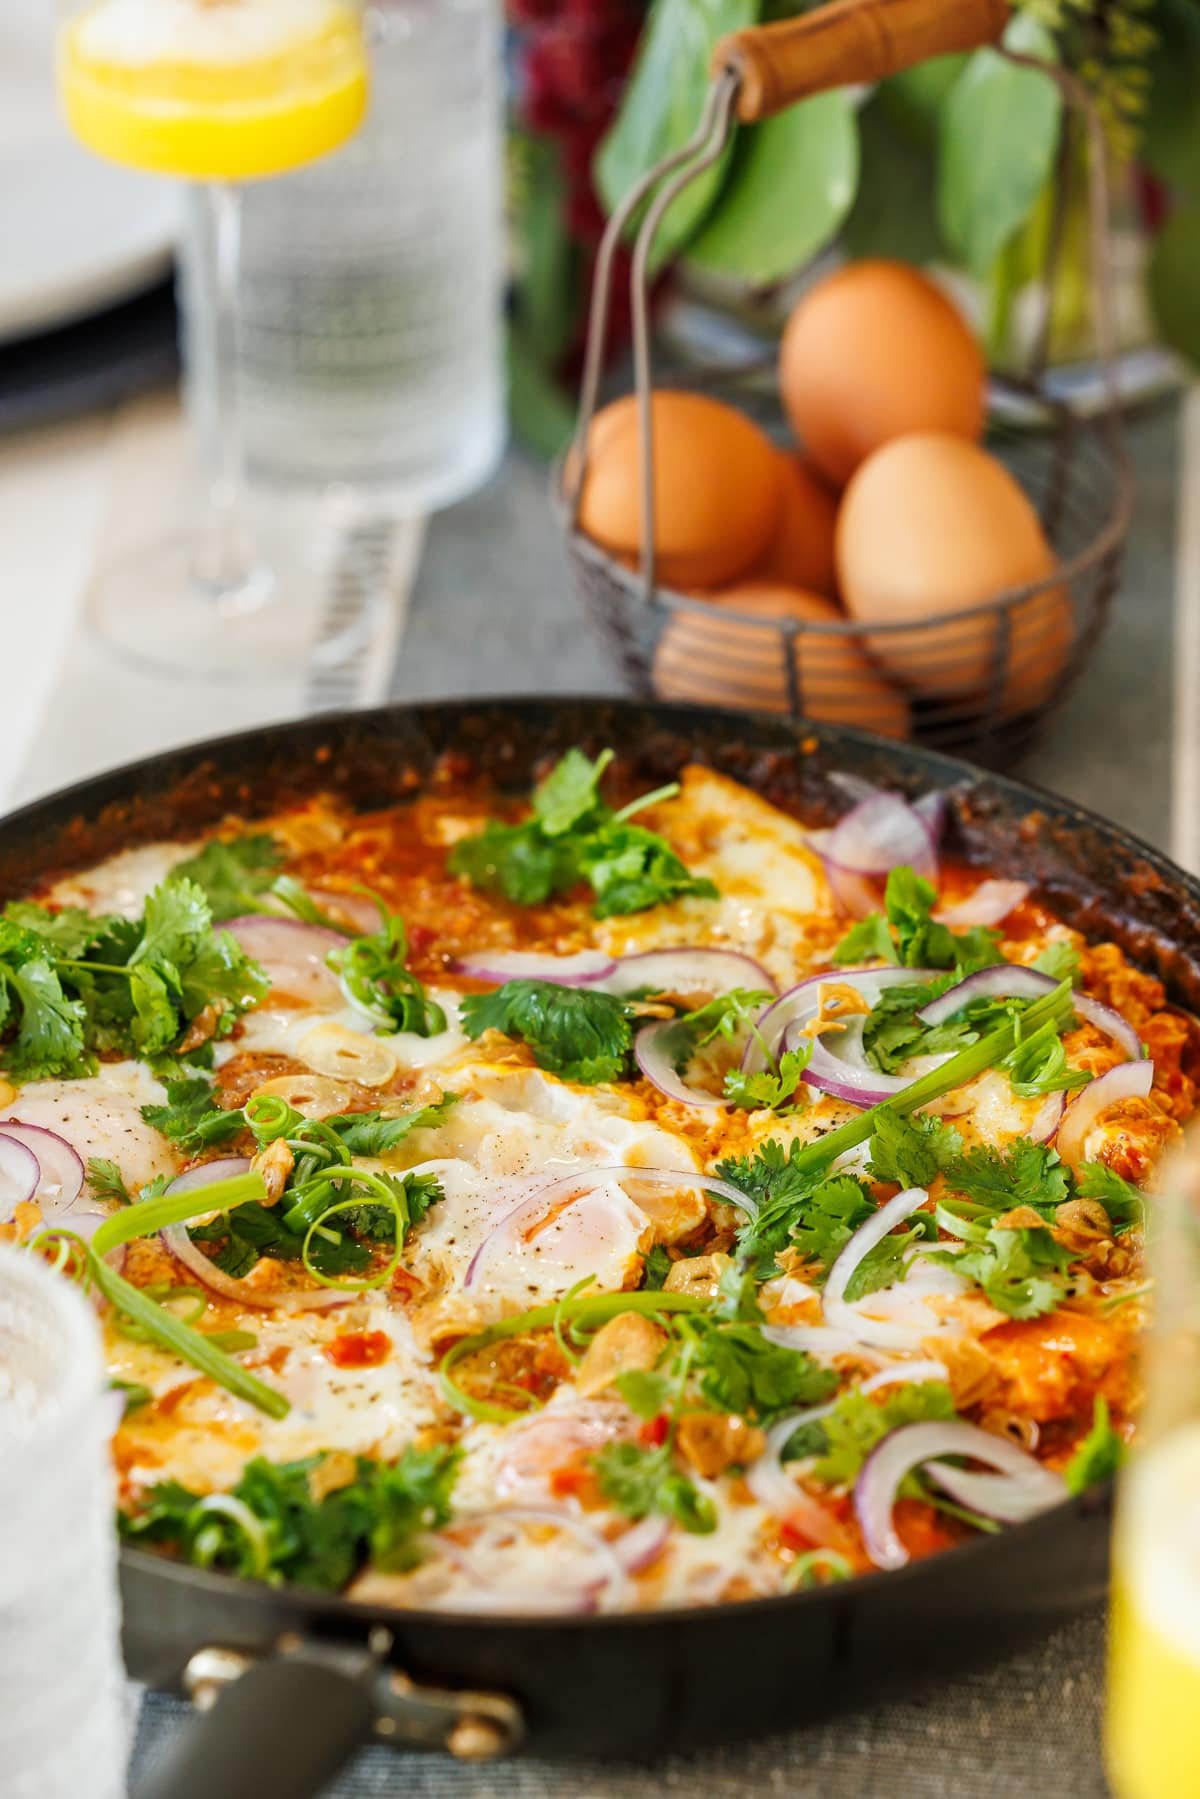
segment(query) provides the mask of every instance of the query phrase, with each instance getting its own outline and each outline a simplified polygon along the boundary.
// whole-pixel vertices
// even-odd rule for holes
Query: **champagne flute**
[[[189,184],[204,285],[192,331],[206,338],[197,361],[212,372],[213,439],[206,519],[197,532],[180,531],[139,547],[102,571],[89,594],[88,620],[103,639],[139,663],[197,678],[250,679],[341,657],[347,646],[324,630],[322,587],[307,559],[302,534],[285,535],[267,556],[248,523],[242,449],[235,389],[242,183],[283,174],[332,151],[358,129],[367,103],[367,63],[361,15],[355,0],[72,0],[61,9],[58,49],[59,94],[66,121],[80,142],[98,154],[144,171],[178,177]]]

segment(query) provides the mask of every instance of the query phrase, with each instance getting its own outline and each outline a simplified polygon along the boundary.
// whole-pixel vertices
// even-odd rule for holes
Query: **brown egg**
[[[998,701],[1007,715],[1042,703],[1055,688],[1073,645],[1073,611],[1068,590],[1057,584],[1008,609],[1005,625],[995,611],[985,610],[952,622],[932,622],[1050,576],[1057,565],[1032,503],[1007,469],[978,446],[948,434],[924,433],[897,440],[875,452],[849,484],[839,513],[836,540],[840,589],[850,615],[864,622],[894,624],[931,620],[928,630],[873,634],[869,647],[875,658],[917,692],[936,697],[973,696],[984,705],[1001,673],[996,657],[1005,651],[1004,631],[1011,633]]]
[[[781,397],[792,426],[816,469],[837,486],[843,486],[866,456],[893,438],[916,431],[939,430],[977,440],[983,427],[986,371],[980,350],[959,312],[934,284],[910,267],[880,259],[852,263],[828,276],[803,296],[791,314],[781,342],[779,373]]]
[[[762,558],[776,529],[782,504],[784,473],[780,457],[765,435],[739,411],[702,395],[660,389],[653,396],[655,539],[658,581],[682,589],[716,586],[738,578]],[[642,543],[640,437],[634,395],[605,407],[594,419],[589,436],[589,458],[579,515],[582,529],[597,544],[626,560],[639,558]]]
[[[826,598],[775,582],[747,580],[712,596],[713,613],[676,611],[668,623],[655,653],[654,686],[660,698],[778,712],[790,710],[785,643],[779,632],[763,624],[739,623],[718,613],[718,605],[763,621],[792,618],[819,624],[839,622],[844,617]],[[801,707],[806,717],[823,722],[854,725],[894,738],[907,737],[911,726],[906,698],[876,669],[855,642],[846,636],[799,634],[792,643]]]
[[[754,571],[754,579],[782,583],[833,598],[837,594],[834,545],[837,504],[834,496],[795,454],[780,453],[784,468],[783,501],[778,526],[764,559]]]

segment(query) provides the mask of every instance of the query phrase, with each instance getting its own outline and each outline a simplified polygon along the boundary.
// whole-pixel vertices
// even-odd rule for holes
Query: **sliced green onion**
[[[256,1347],[258,1340],[257,1333],[238,1329],[203,1332],[209,1343],[228,1354],[240,1353]]]
[[[459,1361],[499,1341],[535,1331],[590,1324],[599,1325],[620,1314],[631,1311],[646,1314],[704,1311],[710,1309],[711,1301],[703,1296],[657,1291],[622,1292],[609,1294],[583,1295],[567,1305],[567,1295],[552,1304],[543,1305],[497,1323],[459,1341],[446,1352],[439,1365],[439,1377],[444,1397],[456,1410],[485,1422],[506,1423],[525,1415],[472,1397],[451,1378],[450,1371]],[[527,1410],[540,1410],[540,1404],[534,1400]]]
[[[241,1532],[250,1553],[248,1562],[241,1571],[250,1578],[263,1578],[270,1568],[270,1548],[264,1524],[243,1501],[230,1493],[216,1493],[201,1499],[188,1516],[187,1524],[192,1558],[201,1566],[210,1566],[224,1546],[222,1530],[208,1527],[208,1520],[227,1520]]]
[[[873,1135],[876,1113],[885,1109],[905,1115],[965,1084],[1000,1062],[1013,1048],[1022,1024],[1028,1032],[1051,1020],[1061,1022],[1072,1014],[1072,992],[1070,982],[1065,980],[1051,993],[1034,1002],[1018,1021],[1011,1018],[880,1104],[870,1108],[801,1149],[794,1160],[798,1172],[817,1175],[839,1156]]]
[[[278,1420],[287,1415],[291,1407],[284,1395],[239,1365],[212,1343],[209,1338],[187,1325],[109,1267],[95,1248],[98,1230],[88,1257],[90,1277],[106,1299],[122,1314],[144,1327],[149,1337],[217,1382],[221,1386]]]
[[[110,1250],[133,1239],[154,1235],[163,1229],[209,1213],[224,1212],[246,1203],[265,1202],[267,1195],[262,1175],[249,1171],[207,1185],[137,1203],[110,1217],[97,1229],[92,1240],[92,1248],[97,1258],[102,1258]]]
[[[371,1197],[365,1199],[354,1195],[327,1208],[318,1220],[309,1225],[302,1246],[301,1259],[306,1272],[322,1286],[350,1292],[361,1292],[375,1289],[385,1284],[399,1263],[409,1221],[407,1205],[401,1203],[400,1198],[375,1177],[365,1171],[350,1170],[354,1183],[364,1186]],[[313,1264],[310,1258],[310,1245],[315,1234],[320,1234],[341,1240],[328,1230],[327,1220],[337,1214],[360,1210],[365,1205],[383,1205],[392,1211],[394,1222],[394,1249],[391,1259],[383,1269],[375,1274],[361,1279],[326,1277]]]
[[[845,1556],[829,1548],[817,1548],[797,1556],[789,1566],[784,1577],[784,1585],[787,1590],[802,1590],[853,1578],[853,1568]]]

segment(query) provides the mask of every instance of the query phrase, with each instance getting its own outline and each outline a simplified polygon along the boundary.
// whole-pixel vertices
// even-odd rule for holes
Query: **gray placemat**
[[[382,1799],[383,1795],[423,1799],[653,1799],[663,1794],[711,1799],[747,1799],[776,1794],[799,1799],[1002,1799],[1015,1794],[1037,1799],[1103,1799],[1106,1790],[1097,1750],[1103,1683],[1103,1617],[1093,1612],[1056,1631],[1033,1649],[991,1667],[883,1705],[861,1707],[818,1727],[651,1765],[515,1760],[487,1769],[458,1765],[446,1757],[367,1750],[328,1791],[329,1799]],[[144,1706],[133,1759],[133,1774],[143,1772],[186,1722],[185,1706],[153,1694]]]

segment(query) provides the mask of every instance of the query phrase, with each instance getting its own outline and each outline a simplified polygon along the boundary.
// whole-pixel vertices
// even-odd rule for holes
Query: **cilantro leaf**
[[[724,1097],[730,1103],[745,1110],[770,1109],[784,1115],[796,1110],[805,1102],[801,1077],[811,1058],[813,1045],[810,1040],[802,1049],[783,1051],[776,1066],[751,1074],[737,1069],[729,1071],[724,1078]]]
[[[855,923],[840,941],[833,952],[833,961],[839,965],[856,964],[877,959],[894,964],[898,963],[899,957],[896,945],[886,919],[882,914],[873,913]]]
[[[146,1105],[141,1108],[142,1119],[188,1153],[197,1153],[209,1146],[228,1141],[245,1127],[245,1117],[241,1109],[225,1110],[216,1103],[213,1084],[203,1076],[166,1083],[166,1105]]]
[[[893,1182],[902,1188],[928,1187],[963,1146],[958,1132],[934,1116],[918,1114],[906,1116],[885,1106],[876,1111],[870,1145],[869,1171],[880,1181]]]
[[[1034,959],[1032,967],[1038,971],[1044,973],[1057,982],[1069,979],[1074,986],[1078,984],[1081,968],[1081,957],[1079,949],[1069,942],[1054,941],[1047,945]]]
[[[581,878],[573,844],[547,837],[535,820],[513,825],[490,820],[477,835],[463,839],[453,847],[448,858],[449,872],[461,875],[483,891],[498,893],[516,904],[535,905],[572,888]]]
[[[833,1409],[822,1418],[803,1426],[790,1438],[782,1453],[786,1459],[818,1458],[811,1472],[817,1480],[829,1485],[852,1486],[873,1447],[894,1430],[911,1423],[956,1417],[952,1391],[944,1382],[930,1381],[905,1386],[880,1401],[853,1388],[840,1396]],[[907,1482],[900,1490],[905,1494]]]
[[[826,1272],[852,1234],[876,1209],[862,1182],[847,1174],[816,1179],[799,1165],[802,1146],[794,1139],[786,1151],[780,1143],[769,1138],[752,1157],[724,1161],[718,1165],[717,1174],[758,1202],[758,1216],[739,1230],[739,1252],[755,1259],[768,1271],[782,1249],[792,1246]]]
[[[214,840],[206,844],[197,854],[178,863],[167,878],[169,883],[184,881],[199,887],[206,896],[213,918],[219,921],[259,910],[261,897],[271,886],[282,865],[282,853],[271,835],[260,833],[225,841]]]
[[[973,1280],[997,1309],[1014,1318],[1029,1319],[1053,1311],[1065,1297],[1070,1256],[1055,1240],[1047,1228],[1003,1228],[992,1225],[979,1242],[969,1242],[961,1252],[931,1251],[930,1258]]]
[[[656,1291],[662,1289],[672,1267],[672,1261],[665,1247],[660,1244],[653,1244],[644,1259],[641,1285],[643,1289]]]
[[[537,786],[532,797],[533,812],[543,832],[550,837],[562,836],[603,809],[598,786],[604,772],[613,759],[614,752],[606,749],[593,761],[576,747],[566,752],[555,767]]]
[[[1117,1472],[1125,1458],[1125,1444],[1111,1425],[1107,1401],[1098,1395],[1094,1403],[1093,1424],[1087,1436],[1079,1446],[1062,1472],[1068,1489],[1072,1494],[1078,1494],[1090,1487],[1111,1479]]]
[[[105,917],[91,914],[81,908],[69,907],[55,912],[30,901],[15,901],[4,907],[4,920],[39,939],[54,955],[72,958],[80,957],[109,930],[112,921]]]
[[[685,1475],[675,1468],[669,1443],[653,1448],[630,1442],[609,1442],[590,1458],[601,1492],[616,1508],[636,1521],[653,1513],[667,1516],[690,1534],[709,1534],[716,1528],[717,1518],[715,1504]]]
[[[469,1038],[476,1039],[488,1028],[525,1040],[540,1066],[567,1079],[588,1083],[619,1080],[627,1070],[633,1037],[631,1005],[619,997],[586,988],[571,988],[547,981],[520,979],[505,983],[490,994],[468,995],[461,1004],[461,1026]]]
[[[701,1333],[691,1368],[698,1376],[700,1396],[714,1409],[767,1422],[795,1407],[819,1403],[828,1397],[838,1384],[838,1374],[814,1361],[807,1353],[771,1343],[755,1324],[735,1323],[715,1324]]]
[[[889,871],[885,891],[885,918],[876,913],[855,925],[834,951],[834,960],[843,963],[872,956],[913,968],[954,968],[964,973],[999,961],[999,933],[979,926],[956,933],[932,917],[937,901],[937,891],[909,866],[902,865]]]
[[[335,1133],[352,1156],[380,1157],[396,1147],[414,1130],[439,1127],[459,1097],[452,1093],[445,1093],[440,1101],[398,1115],[386,1115],[379,1112],[334,1115],[322,1121],[326,1127]]]
[[[630,1370],[619,1375],[615,1383],[624,1401],[637,1416],[643,1419],[652,1419],[667,1411],[676,1396],[677,1384],[669,1374],[651,1370]]]
[[[47,961],[37,957],[2,969],[8,987],[0,1022],[6,1022],[11,998],[20,1013],[17,1034],[6,1050],[3,1062],[7,1070],[22,1082],[58,1075],[88,1075],[95,1065],[85,1042],[86,1009],[82,1001],[68,997],[53,966]]]
[[[422,1450],[410,1445],[391,1466],[356,1457],[347,1480],[337,1471],[338,1484],[327,1488],[323,1476],[330,1457],[323,1453],[292,1463],[275,1464],[260,1456],[249,1461],[230,1493],[258,1522],[251,1536],[232,1511],[223,1511],[176,1480],[152,1486],[136,1513],[119,1516],[122,1537],[169,1546],[186,1561],[226,1569],[247,1576],[327,1590],[341,1589],[368,1558],[385,1568],[408,1568],[419,1559],[419,1536],[449,1521],[461,1452],[440,1446]]]
[[[448,867],[478,886],[523,904],[538,904],[587,880],[595,891],[594,913],[599,918],[636,912],[684,895],[716,898],[716,888],[709,880],[693,877],[663,837],[630,821],[630,815],[651,798],[665,798],[676,789],[665,789],[615,813],[600,799],[599,782],[613,755],[609,750],[592,762],[577,749],[569,751],[532,794],[533,817],[514,825],[490,820],[477,835],[461,840],[450,852]]]
[[[852,1302],[863,1298],[902,1279],[906,1275],[914,1246],[920,1241],[927,1241],[936,1230],[932,1216],[918,1212],[912,1225],[904,1231],[889,1233],[865,1255],[858,1264],[846,1285],[845,1298]],[[930,1229],[926,1230],[922,1221],[927,1221]]]
[[[1000,1214],[1021,1206],[1031,1207],[1049,1220],[1057,1207],[1070,1196],[1068,1172],[1056,1151],[1045,1144],[1018,1137],[1003,1150],[980,1144],[946,1162],[944,1170],[948,1185],[991,1214]]]
[[[1107,1211],[1117,1234],[1141,1224],[1145,1215],[1145,1198],[1138,1188],[1101,1162],[1085,1162],[1078,1169],[1076,1190],[1079,1196],[1100,1200]]]
[[[104,1201],[116,1202],[125,1205],[132,1203],[132,1198],[118,1164],[113,1159],[92,1157],[86,1163],[87,1182],[95,1198]]]

